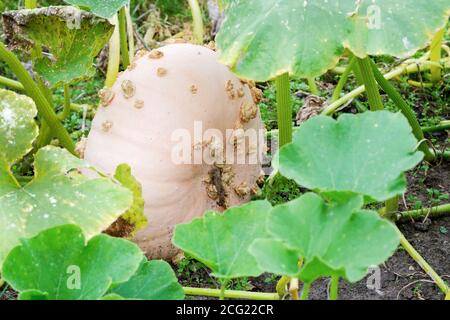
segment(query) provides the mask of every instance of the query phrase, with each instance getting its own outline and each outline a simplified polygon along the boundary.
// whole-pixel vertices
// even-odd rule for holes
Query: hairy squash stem
[[[34,148],[33,153],[39,149],[47,145],[51,142],[52,137],[52,133],[50,128],[44,118],[43,120],[41,116],[41,124],[38,137],[36,143],[36,148]],[[38,75],[36,75],[35,80],[38,87],[44,95],[52,109],[55,110],[55,107],[53,103],[53,96],[51,90],[47,87],[42,78]]]
[[[291,297],[292,300],[299,300],[299,279],[297,278],[291,278],[290,283],[289,290]]]
[[[430,61],[434,62],[439,64],[441,57],[442,42],[443,40],[445,27],[437,32],[432,41],[431,47],[430,50]],[[431,80],[433,83],[437,83],[441,81],[441,68],[439,67],[432,66],[430,70],[431,72]]]
[[[432,279],[445,295],[449,293],[449,289],[444,281],[433,269],[419,253],[415,249],[408,241],[398,228],[400,235],[400,240],[401,244],[408,253],[421,267]]]
[[[349,63],[346,68],[344,72],[341,76],[337,85],[333,93],[331,100],[331,102],[334,102],[338,100],[344,87],[347,82],[348,78],[350,74],[353,69],[356,62],[356,59],[353,55],[350,59]]]
[[[278,281],[276,286],[276,290],[278,294],[280,299],[283,298],[286,294],[286,287],[289,282],[290,282],[291,278],[287,276],[282,276]]]
[[[5,45],[0,41],[0,59],[4,61],[11,69],[24,87],[28,95],[33,99],[40,114],[51,129],[54,134],[59,140],[62,146],[66,148],[71,153],[75,154],[75,147],[70,135],[59,120],[54,110],[42,92],[33,80],[31,76],[18,59],[13,53],[6,49]]]
[[[120,39],[120,44],[122,60],[122,65],[125,70],[130,64],[130,59],[128,43],[127,38],[127,33],[126,14],[126,10],[125,6],[120,9],[118,19]]]
[[[419,72],[426,71],[430,69],[430,64],[425,61],[429,57],[425,56],[420,59],[414,62],[405,63],[397,68],[384,75],[385,79],[390,80],[400,76],[404,74],[409,74]],[[333,103],[327,106],[322,112],[323,115],[330,115],[334,113],[340,107],[349,101],[357,97],[366,91],[364,86],[360,86],[342,97]],[[450,64],[450,58],[442,59],[441,62],[444,66]],[[355,64],[355,69],[359,65]]]
[[[33,9],[37,7],[37,0],[25,0],[25,1],[24,5],[25,9]]]
[[[292,141],[292,129],[293,125],[292,120],[292,100],[290,91],[289,73],[284,73],[275,79],[276,86],[277,112],[279,132],[279,148]]]
[[[383,110],[384,108],[380,93],[379,94],[379,89],[372,70],[370,58],[368,56],[363,59],[358,58],[358,63],[361,73],[362,80],[366,88],[366,92],[370,107],[371,111],[376,111]]]
[[[309,296],[310,289],[311,285],[311,283],[304,283],[302,290],[302,293],[300,297],[300,300],[308,300]]]
[[[314,78],[307,78],[308,85],[311,93],[314,95],[319,96],[320,94],[319,90],[317,86]]]
[[[437,217],[445,215],[450,213],[450,204],[444,204],[446,205],[442,205],[434,207],[407,211],[397,213],[396,218],[397,221],[409,221],[412,219],[418,219],[426,217]]]
[[[329,300],[337,300],[338,298],[338,293],[339,281],[340,277],[338,276],[332,276],[331,279],[330,287],[329,292]]]
[[[0,85],[11,88],[12,89],[18,91],[24,91],[24,89],[23,85],[19,82],[2,76],[0,76]]]
[[[126,17],[127,32],[128,40],[129,58],[131,62],[133,61],[135,53],[135,49],[134,32],[133,24],[130,12],[130,7],[128,4],[125,11]]]
[[[70,89],[69,85],[65,84],[64,87],[64,106],[61,120],[65,120],[70,114],[71,110],[71,104]]]
[[[445,120],[447,121],[442,121],[438,124],[434,126],[422,127],[422,131],[425,133],[436,132],[448,130],[450,129],[450,120]]]
[[[223,293],[224,298],[235,299],[261,300],[280,300],[280,299],[277,293],[266,293],[254,292],[231,290],[225,290]],[[215,289],[201,288],[183,287],[184,293],[189,296],[201,296],[216,297],[220,297],[221,293],[221,290]]]
[[[194,40],[195,44],[199,44],[199,45],[203,44],[204,40],[204,29],[202,13],[200,7],[200,6],[197,0],[188,0],[189,5],[190,7],[193,20],[193,32]]]
[[[120,62],[120,33],[118,23],[118,18],[117,13],[110,21],[115,27],[114,31],[111,38],[109,42],[108,64],[105,82],[105,87],[110,88],[112,87],[116,80],[119,72]]]
[[[227,285],[229,281],[228,279],[225,279],[221,281],[221,285],[220,289],[219,300],[224,300],[225,298],[225,293]]]
[[[419,123],[414,112],[389,81],[385,79],[373,61],[371,61],[371,67],[376,80],[382,88],[388,95],[393,101],[407,119],[412,128],[414,135],[418,141],[424,141],[424,135]],[[431,151],[426,143],[420,143],[419,150],[423,152],[427,161],[432,161],[435,159],[435,155]]]

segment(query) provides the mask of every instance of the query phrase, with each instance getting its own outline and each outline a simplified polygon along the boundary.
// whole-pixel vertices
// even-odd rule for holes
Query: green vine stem
[[[269,293],[253,292],[233,290],[225,290],[223,293],[224,298],[236,299],[257,300],[281,300],[277,293]],[[196,296],[215,297],[219,298],[221,294],[221,290],[217,289],[199,288],[187,287],[183,287],[184,293],[189,296]]]
[[[288,283],[289,283],[291,278],[287,276],[282,276],[277,283],[276,288],[276,290],[280,298],[280,299],[285,296],[286,292],[286,287]]]
[[[62,114],[61,120],[65,120],[70,114],[71,110],[71,103],[70,88],[68,84],[64,85],[64,106]]]
[[[387,80],[385,78],[378,69],[374,62],[371,61],[371,68],[376,80],[382,88],[388,95],[393,101],[407,119],[412,128],[414,135],[419,142],[424,141],[424,135],[419,123],[414,112],[411,108],[401,96],[392,84]],[[435,159],[435,155],[431,151],[426,143],[420,143],[419,150],[423,152],[427,161],[432,161]]]
[[[430,69],[431,64],[426,60],[429,56],[425,56],[415,61],[406,62],[402,65],[394,69],[388,73],[384,75],[385,79],[390,80],[398,77],[404,74],[409,74],[431,70]],[[343,105],[365,92],[365,86],[360,86],[353,90],[325,108],[322,112],[323,115],[330,115],[332,114]],[[446,58],[441,60],[441,64],[446,66],[450,66],[450,58]],[[357,65],[355,63],[355,68]]]
[[[37,0],[25,0],[24,7],[27,9],[33,9],[37,7]]]
[[[120,39],[120,45],[122,61],[122,65],[125,70],[130,64],[130,59],[128,43],[127,38],[127,34],[126,13],[126,8],[125,6],[120,9],[118,19]]]
[[[430,50],[430,61],[434,62],[439,63],[441,59],[441,55],[442,43],[444,35],[444,31],[445,29],[443,28],[437,32],[432,41],[431,47]],[[437,83],[441,81],[441,68],[439,67],[432,66],[430,70],[431,72],[431,80],[433,83]]]
[[[408,253],[420,266],[431,278],[444,294],[445,295],[449,293],[449,289],[444,281],[434,270],[426,261],[415,249],[408,241],[402,233],[398,230],[400,234],[400,242],[403,247]]]
[[[19,82],[2,76],[0,76],[0,85],[4,86],[17,91],[24,91],[24,89],[23,85]]]
[[[189,5],[191,10],[193,21],[193,28],[194,42],[197,44],[203,44],[204,40],[204,29],[202,13],[200,7],[200,6],[197,0],[188,0]]]
[[[396,214],[395,219],[397,221],[403,222],[404,221],[409,221],[412,219],[420,219],[426,217],[432,218],[435,217],[439,217],[448,214],[450,214],[450,204],[444,204],[446,205],[441,205],[434,207],[407,211],[401,212]]]
[[[319,90],[317,86],[314,78],[307,78],[308,85],[311,93],[316,96],[319,96],[320,94]]]
[[[365,86],[366,92],[370,107],[371,111],[376,111],[383,110],[384,108],[377,83],[375,79],[371,65],[371,61],[368,56],[363,59],[358,58],[358,63],[361,73],[362,80]]]
[[[349,63],[346,68],[344,72],[341,76],[331,98],[331,102],[334,102],[338,100],[347,81],[350,74],[353,69],[356,62],[356,59],[353,55],[350,59]]]
[[[300,297],[300,300],[308,300],[309,296],[310,289],[311,287],[311,283],[305,283],[303,284],[302,293]]]
[[[338,276],[332,276],[331,279],[329,293],[329,300],[336,300],[338,299],[338,295],[339,281],[340,277]]]
[[[224,300],[225,298],[225,293],[227,285],[229,281],[228,279],[223,279],[225,280],[221,280],[221,285],[220,289],[219,300]]]
[[[34,152],[50,143],[52,138],[52,133],[50,128],[44,119],[41,118],[41,124],[38,137],[36,143],[36,148],[34,148]],[[46,85],[43,79],[39,75],[35,75],[35,80],[38,87],[44,95],[53,111],[55,108],[53,102],[53,96],[51,91]]]
[[[292,100],[290,92],[289,74],[287,73],[278,76],[275,80],[276,85],[277,113],[278,118],[279,138],[279,148],[292,141],[292,129],[293,125],[292,118]]]
[[[0,59],[4,61],[11,69],[24,87],[28,95],[33,99],[40,114],[51,129],[54,134],[59,140],[62,146],[66,148],[71,153],[75,154],[75,146],[69,134],[60,121],[51,105],[47,100],[43,93],[35,83],[30,75],[15,55],[6,48],[4,44],[0,41]]]
[[[292,300],[299,300],[299,279],[297,278],[291,278],[289,288],[289,290],[291,297]]]
[[[445,120],[447,121],[442,121],[438,124],[434,126],[422,127],[422,131],[425,133],[436,132],[448,130],[450,129],[450,120]]]
[[[130,7],[128,4],[125,11],[126,15],[126,19],[128,38],[128,39],[129,58],[131,62],[134,60],[135,50],[134,31],[134,29],[132,19],[130,12]]]
[[[111,38],[109,42],[108,64],[105,82],[105,87],[110,88],[112,87],[116,80],[119,72],[120,62],[120,33],[118,23],[118,18],[117,13],[110,21],[115,27],[114,31]]]
[[[1,277],[0,280],[0,289],[4,286],[5,282]]]

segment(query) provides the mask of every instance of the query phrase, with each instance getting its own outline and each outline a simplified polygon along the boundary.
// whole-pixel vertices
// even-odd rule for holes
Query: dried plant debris
[[[317,96],[311,95],[307,97],[306,97],[304,101],[303,107],[299,110],[296,116],[296,121],[297,125],[299,125],[304,122],[315,116],[319,115],[323,110],[325,102],[325,99],[322,98]]]

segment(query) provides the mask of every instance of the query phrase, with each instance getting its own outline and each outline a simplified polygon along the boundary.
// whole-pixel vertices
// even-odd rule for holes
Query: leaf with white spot
[[[364,277],[370,266],[382,263],[394,253],[399,243],[399,234],[395,226],[390,222],[381,218],[376,212],[361,209],[363,202],[363,197],[359,195],[341,194],[328,204],[316,194],[308,193],[293,201],[273,208],[268,218],[267,227],[271,238],[265,238],[255,240],[250,249],[262,269],[268,272],[299,277],[302,281],[310,283],[321,277],[334,275],[343,277],[352,283]],[[299,259],[304,259],[301,269],[298,264]]]
[[[95,72],[94,59],[108,41],[113,31],[113,26],[106,20],[74,7],[64,6],[58,6],[27,10],[8,11],[3,14],[3,22],[5,33],[13,46],[23,49],[32,49],[31,56],[35,70],[53,85],[66,84],[93,76]]]
[[[386,111],[368,112],[357,115],[344,114],[336,120],[325,116],[318,116],[311,119],[301,125],[294,135],[293,142],[281,148],[279,152],[279,171],[286,177],[294,180],[301,186],[322,192],[335,191],[349,191],[367,196],[379,201],[383,201],[405,192],[406,188],[406,179],[403,172],[411,169],[422,160],[423,154],[417,151],[417,141],[408,122],[401,113],[393,113]]]
[[[20,300],[87,300],[98,299],[105,295],[112,285],[128,281],[135,273],[144,257],[139,248],[134,244],[123,239],[113,238],[104,234],[95,236],[86,243],[82,230],[77,225],[65,225],[43,231],[33,238],[21,240],[21,244],[13,249],[5,261],[2,276],[15,290],[20,292]]]
[[[80,226],[88,238],[103,231],[131,206],[133,199],[131,192],[107,178],[99,178],[91,179],[81,174],[78,170],[89,167],[85,162],[75,157],[66,150],[51,146],[38,150],[35,157],[35,178],[25,186],[21,186],[11,178],[11,172],[8,166],[4,167],[4,174],[0,171],[0,266],[8,253],[13,247],[19,244],[19,239],[31,237],[46,229],[63,224],[75,224]]]
[[[32,99],[26,96],[17,94],[8,90],[0,89],[0,158],[7,164],[11,165],[24,156],[32,149],[32,143],[38,134],[38,128],[34,120],[37,114],[35,105]],[[0,171],[0,180],[3,174]]]
[[[238,0],[231,2],[226,12],[226,18],[216,39],[221,61],[231,67],[234,72],[243,78],[261,81],[266,81],[287,72],[298,77],[314,77],[322,74],[336,65],[345,48],[348,48],[361,58],[368,54],[406,56],[427,45],[436,31],[446,25],[448,19],[450,4],[448,0],[377,0],[371,1],[345,0]]]

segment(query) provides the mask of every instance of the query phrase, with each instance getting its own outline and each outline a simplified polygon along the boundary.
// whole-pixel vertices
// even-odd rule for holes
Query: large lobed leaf
[[[382,263],[394,253],[399,243],[399,234],[395,226],[372,211],[362,210],[363,200],[362,196],[347,194],[335,194],[331,202],[327,203],[316,194],[308,193],[293,201],[273,208],[268,218],[267,225],[271,238],[255,240],[249,251],[254,255],[261,267],[266,271],[285,275],[298,276],[301,280],[309,283],[321,277],[335,275],[343,277],[352,282],[358,281],[367,273],[368,267]],[[298,260],[303,258],[303,266],[299,269]]]
[[[176,226],[173,240],[174,245],[178,247],[207,266],[213,271],[213,275],[222,279],[228,279],[249,276],[257,276],[263,272],[256,263],[255,259],[247,250],[255,238],[262,238],[267,236],[266,227],[266,219],[271,207],[270,203],[266,201],[255,201],[238,207],[230,208],[222,214],[211,212],[206,213],[203,217],[195,219],[191,223],[178,225]]]
[[[286,72],[301,77],[312,77],[320,75],[335,65],[346,47],[360,57],[374,54],[379,55],[384,54],[404,57],[425,46],[435,32],[446,24],[450,10],[450,3],[446,0],[376,0],[372,1],[366,0],[359,1],[351,0],[238,0],[232,2],[227,10],[227,16],[217,37],[217,42],[222,62],[228,65],[241,77],[262,81],[266,81]]]
[[[78,172],[78,169],[89,167],[85,162],[71,155],[65,150],[56,147],[48,146],[38,151],[35,156],[35,178],[25,186],[18,185],[10,167],[28,153],[37,134],[37,127],[34,121],[37,111],[32,100],[24,96],[5,90],[0,90],[0,254],[0,269],[7,253],[19,243],[19,239],[33,236],[45,229],[58,225],[72,223],[80,225],[89,238],[105,229],[132,205],[133,198],[132,193],[106,178],[89,179]]]
[[[90,13],[68,6],[58,6],[37,9],[10,11],[3,13],[5,32],[9,40],[14,46],[27,49],[32,48],[31,57],[33,61],[35,70],[53,85],[65,84],[85,78],[91,77],[95,72],[93,65],[93,60],[108,41],[113,31],[113,27],[107,20],[99,18]],[[43,49],[48,50],[48,53],[42,53]]]
[[[100,17],[106,18],[110,18],[120,10],[123,6],[128,4],[130,0],[64,0],[66,3],[90,9],[91,12]]]
[[[12,250],[4,264],[3,276],[14,289],[20,292],[20,299],[47,300],[84,300],[101,299],[106,293],[108,300],[112,298],[110,290],[112,287],[115,299],[182,299],[184,295],[183,291],[170,267],[167,263],[160,261],[147,262],[139,248],[134,244],[126,240],[115,238],[105,235],[98,235],[92,238],[87,244],[81,229],[74,225],[64,225],[44,231],[31,239],[23,240],[19,246]]]
[[[110,225],[131,206],[133,198],[131,192],[114,183],[108,178],[89,179],[81,174],[76,170],[87,167],[87,164],[71,155],[68,151],[58,148],[49,146],[39,150],[35,158],[35,178],[25,186],[21,187],[9,181],[0,173],[0,185],[4,185],[0,190],[0,265],[9,251],[19,243],[19,239],[34,236],[44,229],[63,224],[75,224],[81,226],[87,237],[91,237],[100,232]]]
[[[384,111],[362,113],[358,115],[343,114],[337,120],[324,116],[315,117],[303,124],[296,132],[292,143],[281,148],[279,154],[279,171],[288,178],[293,179],[299,184],[307,188],[323,192],[334,191],[349,191],[368,196],[378,201],[382,201],[405,192],[406,188],[406,180],[403,172],[412,168],[420,162],[423,157],[422,152],[416,152],[417,142],[407,121],[402,114]]]
[[[14,163],[28,153],[32,148],[32,143],[38,134],[38,128],[34,120],[37,114],[35,105],[32,99],[26,96],[17,94],[11,91],[0,89],[0,159],[10,165]]]

